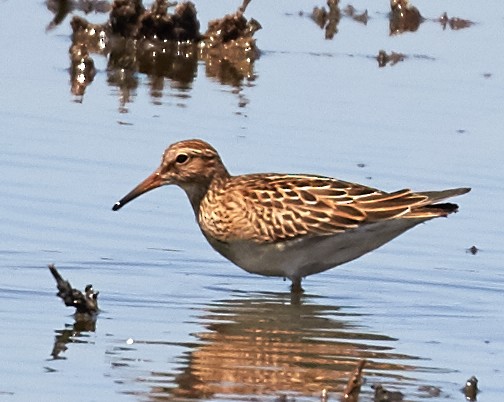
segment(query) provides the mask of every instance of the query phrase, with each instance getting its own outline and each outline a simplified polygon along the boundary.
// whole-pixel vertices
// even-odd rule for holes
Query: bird
[[[190,139],[173,143],[164,152],[160,166],[114,205],[112,210],[117,211],[129,202],[147,192],[165,185],[177,185],[185,191],[202,233],[210,245],[220,254],[249,273],[287,278],[291,280],[291,292],[296,295],[304,291],[301,285],[302,279],[310,275],[322,272],[355,259],[383,245],[404,232],[425,221],[439,217],[445,217],[459,209],[456,204],[442,202],[448,198],[469,192],[470,188],[456,188],[438,191],[414,192],[409,189],[387,192],[364,185],[318,175],[267,173],[231,175],[214,147],[201,139]]]

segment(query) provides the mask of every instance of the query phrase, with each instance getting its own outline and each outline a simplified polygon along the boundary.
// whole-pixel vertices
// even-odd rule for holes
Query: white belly
[[[235,241],[228,243],[223,243],[207,237],[207,239],[214,249],[240,267],[248,272],[268,276],[277,276],[291,278],[302,278],[309,275],[321,272],[357,258],[379,247],[405,231],[422,222],[424,220],[404,219],[381,222],[363,226],[357,229],[334,235],[303,238],[276,243],[258,243],[251,241]]]

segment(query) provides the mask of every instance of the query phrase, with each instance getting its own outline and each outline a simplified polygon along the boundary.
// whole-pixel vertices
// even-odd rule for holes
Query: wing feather
[[[228,241],[233,239],[252,240],[259,242],[271,242],[291,239],[301,236],[326,236],[344,232],[374,222],[399,218],[426,219],[441,215],[441,211],[434,208],[423,208],[433,203],[428,193],[414,193],[408,189],[388,193],[370,187],[334,179],[314,176],[295,175],[260,174],[233,177],[221,186],[210,188],[200,207],[199,221],[204,232],[222,241]]]

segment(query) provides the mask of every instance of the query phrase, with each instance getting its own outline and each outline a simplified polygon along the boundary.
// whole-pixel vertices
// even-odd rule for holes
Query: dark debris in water
[[[101,24],[92,24],[82,17],[74,16],[70,23],[73,31],[70,52],[71,91],[81,102],[87,88],[94,80],[96,70],[92,55],[99,54],[107,57],[108,64],[106,70],[109,84],[118,88],[120,97],[120,110],[126,111],[125,105],[130,102],[139,84],[138,72],[148,75],[153,101],[159,103],[168,78],[172,83],[170,87],[183,91],[189,89],[197,74],[198,62],[204,61],[207,76],[215,78],[223,84],[241,88],[244,81],[252,82],[255,78],[253,64],[260,54],[253,34],[262,27],[254,18],[248,19],[243,16],[250,0],[243,0],[243,4],[234,12],[209,22],[206,32],[201,33],[195,5],[191,2],[172,3],[167,0],[156,0],[148,10],[140,0],[116,0],[111,4],[97,0],[80,1],[74,0],[46,0],[47,7],[55,14],[49,28],[61,23],[67,15],[76,10],[87,12],[109,12],[109,19]],[[326,0],[326,6],[316,6],[311,13],[305,13],[325,31],[325,39],[332,39],[337,34],[339,22],[343,16],[365,24],[368,20],[368,10],[360,11],[350,4],[341,9],[338,0]],[[391,35],[416,31],[425,20],[418,9],[407,0],[390,0],[389,26]],[[439,22],[444,28],[463,29],[473,25],[472,21],[455,17],[449,18],[445,12],[440,18],[429,20]],[[381,50],[377,58],[380,66],[393,65],[406,59],[404,54],[393,52],[389,55]]]
[[[352,18],[353,20],[364,24],[365,25],[367,25],[368,19],[368,13],[367,9],[362,12],[358,12],[353,6],[349,4],[343,9],[343,13],[347,16]]]
[[[399,34],[407,31],[412,32],[416,31],[419,27],[421,23],[425,20],[420,13],[420,11],[414,6],[410,4],[409,0],[391,0],[390,3],[391,11],[389,21],[389,27],[391,35]]]
[[[338,26],[342,16],[352,18],[353,20],[366,25],[368,21],[368,14],[367,10],[360,12],[354,7],[352,5],[348,5],[341,10],[339,6],[339,0],[326,0],[327,9],[325,6],[315,6],[309,16],[321,29],[324,29],[326,39],[333,39],[338,32]],[[305,14],[302,10],[297,14],[300,16],[304,16]]]
[[[194,4],[190,2],[182,3],[175,5],[176,3],[170,3],[165,0],[156,0],[152,5],[150,10],[146,10],[140,0],[116,0],[113,4],[109,19],[112,34],[119,35],[126,38],[137,39],[147,39],[165,41],[189,41],[196,42],[200,40],[201,36],[199,30],[200,26]],[[168,8],[174,6],[173,13],[168,13]]]
[[[356,21],[367,25],[369,17],[367,10],[359,12],[350,3],[340,11],[339,0],[327,0],[327,6],[315,7],[310,15],[313,21],[321,28],[325,30],[325,39],[333,39],[338,31],[338,25],[342,15],[349,17]],[[417,31],[422,23],[427,20],[413,4],[408,0],[390,0],[389,27],[390,35],[397,35],[406,32],[413,32]],[[468,28],[475,23],[473,21],[456,17],[449,18],[446,12],[439,18],[429,20],[440,22],[443,28],[449,27],[453,30]],[[297,14],[304,16],[304,12],[301,11]]]
[[[327,0],[328,11],[323,7],[314,7],[311,17],[317,24],[321,28],[325,30],[325,39],[332,39],[339,29],[337,29],[341,16],[341,12],[338,4],[340,0]]]
[[[94,316],[99,312],[98,303],[98,296],[99,292],[94,292],[92,285],[87,285],[85,288],[84,293],[77,289],[73,288],[69,282],[63,279],[53,264],[48,266],[51,273],[56,280],[58,291],[57,296],[62,299],[66,306],[73,307],[76,309],[76,315],[83,315]]]
[[[472,254],[472,255],[476,255],[480,250],[477,246],[474,245],[469,248],[465,250],[467,251],[465,252]]]
[[[399,391],[390,391],[385,388],[380,384],[376,384],[371,387],[375,390],[373,402],[399,402],[404,400],[404,394]]]
[[[393,65],[397,64],[399,62],[404,61],[406,57],[404,54],[400,53],[392,52],[388,55],[385,50],[380,50],[376,58],[378,62],[379,67],[384,67],[388,64]]]
[[[70,52],[71,58],[71,78],[73,95],[82,97],[86,88],[93,80],[95,71],[91,53],[107,56],[108,62],[107,71],[109,83],[119,88],[121,92],[121,105],[128,103],[138,84],[137,72],[141,72],[150,76],[153,96],[158,97],[164,86],[164,78],[168,78],[179,84],[173,85],[181,89],[188,88],[196,75],[198,61],[204,61],[207,69],[207,75],[218,78],[222,83],[239,86],[244,79],[254,80],[253,63],[260,55],[253,34],[262,27],[255,19],[245,19],[244,12],[250,0],[246,0],[235,12],[209,22],[207,31],[201,34],[196,8],[192,2],[172,3],[165,0],[156,0],[148,10],[144,7],[141,0],[115,0],[112,5],[108,21],[102,24],[92,24],[82,17],[74,16],[71,22],[73,32]]]
[[[54,17],[47,27],[47,30],[51,30],[63,22],[66,17],[71,13],[75,11],[80,11],[86,14],[93,13],[106,13],[110,11],[111,7],[110,3],[106,0],[46,0],[47,9],[53,13]]]
[[[462,392],[464,393],[466,400],[471,401],[476,401],[477,399],[477,395],[479,391],[478,386],[478,379],[474,376],[473,376],[467,380],[464,387],[463,386]]]
[[[245,0],[243,5],[234,14],[228,14],[221,18],[213,20],[208,23],[207,31],[203,34],[202,39],[199,43],[199,53],[200,59],[204,60],[208,75],[216,77],[223,83],[229,84],[235,86],[240,82],[243,77],[251,78],[253,62],[258,58],[260,54],[253,36],[256,32],[262,28],[259,22],[252,18],[248,21],[243,13],[249,0]]]
[[[70,49],[71,69],[71,83],[72,87],[71,90],[73,94],[80,96],[84,94],[86,88],[94,79],[96,72],[94,62],[89,53],[87,46],[85,45],[73,44]]]
[[[421,15],[420,11],[407,0],[391,0],[390,3],[391,11],[389,19],[390,21],[390,34],[393,35],[399,34],[405,32],[413,32],[417,31],[421,23],[427,20]],[[448,26],[453,30],[457,30],[467,28],[475,24],[472,21],[456,17],[449,18],[445,11],[442,16],[435,21],[439,21],[445,30]]]
[[[463,19],[456,17],[449,18],[446,12],[439,18],[439,20],[444,30],[448,25],[452,30],[456,30],[468,28],[474,24],[475,23],[471,21],[466,19]]]
[[[410,58],[420,60],[425,60],[432,61],[436,59],[432,57],[427,55],[418,54],[406,55],[402,53],[392,51],[389,53],[383,50],[380,50],[377,56],[372,57],[377,60],[379,67],[384,67],[388,65],[393,66],[400,62]]]

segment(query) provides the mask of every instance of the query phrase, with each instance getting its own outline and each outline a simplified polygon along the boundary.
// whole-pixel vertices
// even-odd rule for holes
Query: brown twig
[[[53,263],[48,266],[48,267],[56,281],[58,290],[57,296],[62,299],[66,306],[75,307],[77,314],[88,314],[93,315],[98,313],[99,311],[97,300],[99,292],[94,292],[92,285],[87,285],[85,289],[84,293],[78,290],[73,288],[69,282],[63,279],[57,270]]]

